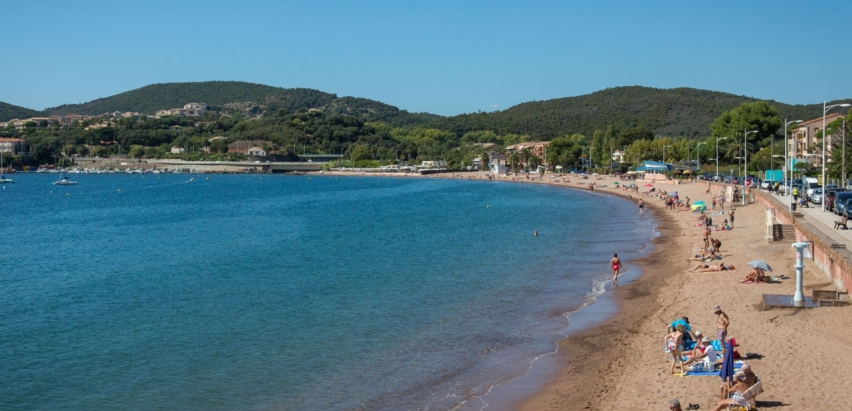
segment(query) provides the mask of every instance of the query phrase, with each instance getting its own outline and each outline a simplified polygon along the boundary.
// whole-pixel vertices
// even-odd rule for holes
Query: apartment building
[[[823,117],[818,118],[799,123],[798,127],[793,129],[790,137],[787,141],[788,147],[788,152],[791,158],[800,159],[804,159],[813,162],[816,166],[821,167],[822,141],[817,137],[821,134],[823,125]],[[844,114],[835,113],[825,116],[824,123],[827,125],[839,118],[844,117]],[[832,135],[829,134],[826,146],[827,154],[831,149],[831,141]],[[821,154],[816,156],[809,156],[806,154]],[[813,148],[818,146],[818,149]]]

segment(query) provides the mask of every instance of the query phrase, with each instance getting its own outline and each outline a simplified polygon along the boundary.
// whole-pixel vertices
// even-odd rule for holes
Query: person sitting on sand
[[[671,374],[675,374],[674,370],[676,362],[680,361],[680,373],[682,374],[685,372],[683,364],[683,356],[682,352],[683,348],[683,335],[685,331],[685,327],[681,324],[678,324],[675,331],[665,337],[665,341],[666,347],[672,357],[671,370],[670,369]]]
[[[749,363],[743,363],[740,372],[735,375],[743,375],[745,379],[744,381],[747,387],[747,389],[752,387],[759,379],[753,372],[750,367]],[[724,382],[720,387],[720,400],[724,400],[728,398],[729,392],[730,387],[732,386],[732,382]]]
[[[688,365],[703,361],[705,364],[704,369],[712,371],[714,369],[717,359],[717,354],[712,344],[710,338],[702,336],[695,348],[690,354],[687,354],[687,360],[683,365]],[[697,336],[701,332],[696,332]]]
[[[736,374],[734,380],[730,386],[726,390],[725,398],[719,401],[713,411],[721,411],[731,405],[746,406],[747,404],[746,399],[742,396],[749,388],[748,384],[745,381],[745,374]],[[730,398],[726,397],[730,394]]]
[[[735,269],[734,265],[721,263],[717,265],[698,265],[690,271],[695,272],[709,272],[724,271],[733,270]]]
[[[753,268],[752,272],[749,272],[747,276],[741,280],[741,283],[757,283],[766,281],[765,274],[763,270],[757,268]]]
[[[680,403],[678,399],[673,399],[669,401],[669,403],[670,411],[683,411]]]

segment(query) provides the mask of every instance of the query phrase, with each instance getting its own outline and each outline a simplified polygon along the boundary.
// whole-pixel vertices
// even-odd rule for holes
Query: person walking
[[[613,277],[612,284],[617,286],[618,284],[618,276],[622,267],[623,266],[618,257],[617,252],[611,260],[611,267],[613,271]]]
[[[644,214],[644,203],[643,199],[639,199],[638,205],[639,211],[639,215]]]

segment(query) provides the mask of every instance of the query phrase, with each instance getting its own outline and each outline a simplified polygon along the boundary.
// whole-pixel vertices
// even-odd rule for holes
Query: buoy
[[[487,205],[486,208],[490,208],[490,205]]]
[[[118,193],[121,193],[122,192],[121,188],[118,188]]]
[[[70,196],[70,193],[66,193],[66,196]]]
[[[538,230],[535,230],[534,232],[534,236],[538,236]]]

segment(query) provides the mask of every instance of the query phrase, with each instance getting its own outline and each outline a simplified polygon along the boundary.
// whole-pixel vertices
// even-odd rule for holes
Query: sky
[[[287,88],[311,88],[334,94],[372,99],[410,111],[444,115],[501,110],[524,102],[582,95],[612,87],[636,85],[659,88],[691,87],[795,104],[810,104],[852,97],[852,54],[850,50],[852,1],[654,1],[508,1],[436,0],[180,1],[149,0],[142,2],[13,0],[5,4],[0,32],[5,57],[0,64],[0,101],[38,110],[63,104],[83,103],[156,83],[234,80]]]

